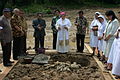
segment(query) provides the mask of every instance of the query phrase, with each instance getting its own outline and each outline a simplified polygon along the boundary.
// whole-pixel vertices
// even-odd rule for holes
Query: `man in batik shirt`
[[[11,25],[13,32],[13,58],[14,60],[18,60],[18,55],[19,57],[22,53],[22,37],[24,34],[22,27],[20,23],[21,23],[20,20],[20,15],[19,17],[20,10],[16,8],[13,10],[14,14],[12,17],[11,21]]]
[[[86,31],[87,26],[88,22],[87,24],[87,20],[83,15],[83,11],[79,11],[78,13],[79,15],[76,19],[75,24],[77,27],[76,37],[77,43],[77,52],[82,52],[83,54],[84,47],[84,43]]]

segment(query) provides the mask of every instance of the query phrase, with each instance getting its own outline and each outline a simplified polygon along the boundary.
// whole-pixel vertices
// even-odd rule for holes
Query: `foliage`
[[[0,16],[2,12],[2,10],[4,7],[15,8],[15,7],[24,9],[26,11],[24,12],[31,13],[42,12],[50,14],[51,12],[52,14],[52,10],[58,8],[64,9],[62,8],[69,9],[76,9],[82,7],[88,7],[86,8],[91,7],[119,7],[120,5],[120,0],[0,0],[0,13],[1,11]]]

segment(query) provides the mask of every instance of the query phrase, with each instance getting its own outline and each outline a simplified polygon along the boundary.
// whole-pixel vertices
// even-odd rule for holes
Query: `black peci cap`
[[[3,12],[10,12],[13,11],[9,8],[5,8],[4,7]]]

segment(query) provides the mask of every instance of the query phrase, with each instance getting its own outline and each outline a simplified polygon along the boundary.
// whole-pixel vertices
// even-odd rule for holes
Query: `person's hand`
[[[85,30],[86,28],[84,25],[83,29]]]
[[[102,40],[104,38],[102,37],[98,37],[98,40]]]
[[[59,28],[58,26],[58,30],[61,30],[60,26]]]
[[[42,27],[38,27],[38,28],[41,32],[42,28]]]
[[[108,41],[110,39],[110,35],[109,35],[103,40]]]
[[[24,31],[21,31],[22,35],[24,35]]]
[[[68,30],[67,26],[66,28],[65,26],[64,29]]]
[[[38,27],[41,27],[40,23],[39,25],[38,23]]]
[[[76,23],[74,24],[77,26],[80,24]]]
[[[98,31],[98,26],[93,26],[92,30],[94,31]]]
[[[98,31],[98,27],[93,27],[92,30],[96,31],[97,29]]]
[[[116,36],[115,36],[118,40],[119,36],[119,31],[118,31]]]

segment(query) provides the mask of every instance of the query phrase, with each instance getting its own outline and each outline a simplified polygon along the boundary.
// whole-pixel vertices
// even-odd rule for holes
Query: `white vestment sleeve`
[[[0,30],[4,29],[2,28],[4,27],[0,26]]]

